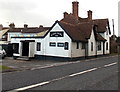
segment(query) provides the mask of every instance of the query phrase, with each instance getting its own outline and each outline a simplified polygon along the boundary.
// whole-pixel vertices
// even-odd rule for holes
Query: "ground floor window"
[[[76,42],[76,49],[79,49],[79,42]]]
[[[98,42],[97,47],[98,51],[102,50],[101,49],[101,42]]]
[[[64,49],[67,50],[69,49],[69,44],[70,43],[66,42],[65,43]]]
[[[85,49],[85,43],[82,43],[82,49]]]
[[[91,51],[93,51],[93,42],[91,42]]]
[[[37,42],[37,51],[41,51],[41,43],[39,42]]]
[[[106,50],[108,50],[108,41],[106,44]]]
[[[19,53],[19,43],[13,43],[13,52],[15,53]]]

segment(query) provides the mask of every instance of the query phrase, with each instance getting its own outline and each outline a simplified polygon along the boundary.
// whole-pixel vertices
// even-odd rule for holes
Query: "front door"
[[[22,56],[29,56],[29,42],[24,42],[26,41],[22,42]]]

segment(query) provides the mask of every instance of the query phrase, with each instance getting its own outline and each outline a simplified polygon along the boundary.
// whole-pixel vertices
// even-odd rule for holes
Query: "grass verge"
[[[0,65],[0,71],[11,69],[13,68],[11,68],[6,66]]]

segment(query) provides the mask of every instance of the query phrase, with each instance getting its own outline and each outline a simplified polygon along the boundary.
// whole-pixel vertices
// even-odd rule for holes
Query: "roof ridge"
[[[60,22],[68,25],[75,26],[77,25],[69,23],[62,21],[58,21]]]

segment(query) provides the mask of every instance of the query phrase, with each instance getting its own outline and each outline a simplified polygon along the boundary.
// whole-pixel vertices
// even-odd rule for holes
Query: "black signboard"
[[[57,46],[60,47],[64,47],[64,43],[57,43]]]
[[[50,37],[63,37],[64,36],[63,32],[50,32]]]
[[[56,45],[56,43],[54,42],[50,42],[49,45],[55,47]]]

